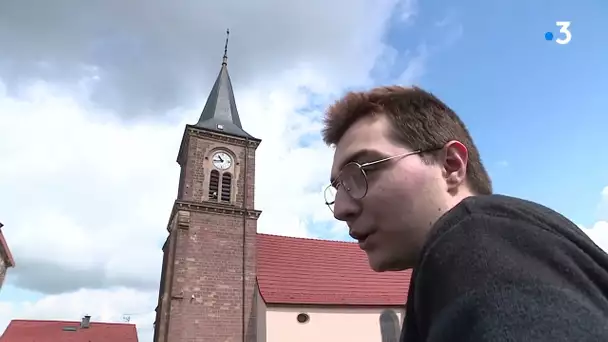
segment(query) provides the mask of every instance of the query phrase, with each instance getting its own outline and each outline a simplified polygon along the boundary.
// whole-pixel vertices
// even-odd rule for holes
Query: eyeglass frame
[[[393,160],[400,158],[404,158],[413,155],[417,155],[421,154],[435,151],[440,150],[444,146],[427,149],[422,149],[411,151],[396,155],[382,158],[378,160],[361,164],[355,161],[348,162],[342,167],[340,172],[334,181],[332,182],[325,188],[324,193],[325,203],[332,212],[334,212],[331,206],[335,204],[335,199],[331,202],[327,202],[327,196],[325,195],[330,188],[333,187],[335,188],[335,184],[340,181],[340,177],[343,171],[346,166],[352,164],[356,165],[364,176],[365,184],[365,191],[361,197],[356,198],[352,196],[348,190],[346,190],[348,195],[353,199],[357,200],[361,200],[366,196],[369,189],[369,183],[367,173],[364,168],[367,167],[378,164],[388,161]],[[338,190],[336,187],[336,197]]]

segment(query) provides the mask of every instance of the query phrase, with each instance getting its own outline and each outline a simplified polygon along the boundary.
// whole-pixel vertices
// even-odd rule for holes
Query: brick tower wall
[[[247,218],[245,253],[245,284],[242,279],[243,252],[242,217],[211,215],[198,212],[179,212],[181,222],[189,219],[189,223],[182,223],[176,226],[177,241],[176,246],[175,269],[172,296],[168,337],[167,342],[242,341],[243,321],[243,284],[245,289],[245,329],[247,336],[246,341],[256,341],[255,306],[254,295],[256,268],[255,259],[256,243],[256,220]]]
[[[254,211],[255,149],[260,142],[249,142],[248,157],[245,163],[245,141],[216,135],[187,127],[180,155],[182,168],[178,197],[169,226],[170,234],[164,249],[165,257],[162,277],[155,336],[156,342],[219,342],[256,341],[256,310],[255,306],[257,218],[261,212]],[[234,157],[233,167],[229,170],[234,178],[232,202],[228,205],[219,205],[208,198],[208,176],[211,169],[211,155],[218,149],[229,151]],[[247,210],[243,209],[244,188],[247,189]],[[243,259],[245,263],[245,278],[243,283]]]

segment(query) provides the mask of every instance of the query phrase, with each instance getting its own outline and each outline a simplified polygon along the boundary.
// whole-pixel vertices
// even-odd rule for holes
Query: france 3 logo
[[[560,28],[558,32],[562,35],[554,40],[557,44],[564,45],[568,44],[571,40],[572,39],[572,35],[570,31],[570,28],[571,22],[567,21],[558,21],[557,23],[556,21],[556,26]],[[549,31],[545,33],[545,40],[550,41],[551,41],[555,38],[554,34],[550,31]]]

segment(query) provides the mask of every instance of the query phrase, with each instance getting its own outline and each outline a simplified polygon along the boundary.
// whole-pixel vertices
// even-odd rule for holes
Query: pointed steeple
[[[254,138],[249,134],[243,130],[237,108],[230,77],[228,73],[227,64],[227,50],[228,46],[229,30],[227,31],[224,54],[220,71],[208,98],[199,120],[194,126],[241,137],[248,138]]]

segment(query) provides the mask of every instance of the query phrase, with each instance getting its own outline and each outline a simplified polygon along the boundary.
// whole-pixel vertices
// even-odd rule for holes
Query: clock
[[[218,152],[213,155],[212,162],[214,166],[218,169],[222,170],[226,170],[230,168],[232,164],[232,160],[230,156],[230,155],[225,152]]]

